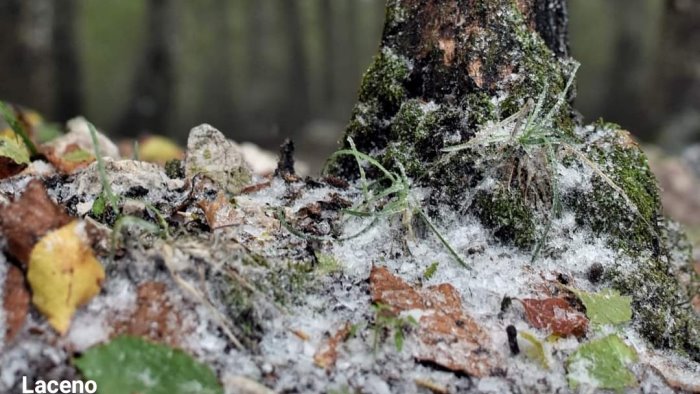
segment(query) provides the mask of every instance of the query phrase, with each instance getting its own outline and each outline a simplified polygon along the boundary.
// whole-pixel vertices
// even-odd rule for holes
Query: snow
[[[70,352],[81,352],[114,336],[113,319],[130,316],[137,305],[137,284],[149,281],[165,282],[168,302],[177,307],[182,329],[179,345],[192,356],[212,367],[231,393],[242,379],[258,382],[276,391],[325,392],[332,390],[361,390],[368,393],[425,392],[416,385],[416,380],[429,381],[447,388],[451,392],[504,393],[517,387],[526,392],[569,392],[564,361],[580,344],[574,337],[544,344],[550,358],[551,370],[545,370],[523,354],[511,356],[505,331],[510,324],[543,340],[548,334],[527,325],[517,302],[505,313],[499,313],[503,297],[542,297],[541,286],[565,273],[574,287],[595,292],[608,285],[590,283],[586,273],[594,262],[606,268],[634,269],[635,261],[609,246],[608,240],[577,224],[574,213],[566,210],[554,220],[540,256],[532,262],[532,252],[498,242],[477,218],[455,213],[450,207],[436,207],[439,214],[432,219],[439,230],[470,268],[462,268],[433,233],[424,226],[416,214],[410,222],[413,238],[400,214],[382,218],[356,238],[343,242],[308,242],[316,251],[333,256],[341,266],[341,271],[323,275],[314,272],[293,299],[281,307],[268,299],[256,299],[255,308],[263,333],[256,350],[236,349],[224,334],[217,314],[173,280],[173,273],[211,299],[214,310],[224,315],[227,307],[201,279],[231,269],[255,285],[266,284],[266,270],[284,268],[293,257],[286,254],[303,249],[307,242],[289,233],[278,224],[270,226],[271,211],[283,206],[289,221],[300,208],[327,199],[332,192],[356,204],[362,196],[356,184],[346,191],[328,186],[308,187],[302,182],[290,183],[273,177],[268,188],[237,198],[237,207],[246,212],[246,224],[192,236],[171,242],[148,238],[148,251],[139,245],[144,239],[131,240],[136,245],[119,261],[102,260],[108,274],[101,293],[76,313],[66,338],[57,338],[39,315],[31,315],[27,325],[47,332],[45,340],[24,337],[10,348],[0,353],[0,391],[15,387],[18,377],[32,370],[40,360],[51,360],[58,365],[69,365]],[[412,285],[423,286],[450,283],[460,293],[465,311],[491,334],[495,353],[503,360],[507,377],[468,378],[414,362],[411,351],[418,343],[409,331],[402,352],[397,351],[390,337],[375,348],[374,318],[367,280],[372,265],[384,266]],[[129,190],[135,173],[149,189],[147,200],[154,204],[182,201],[186,189],[150,166],[108,161],[115,190]],[[630,325],[623,328],[603,327],[590,334],[593,338],[621,330],[621,337],[638,351],[642,360],[673,360],[687,376],[700,373],[698,366],[676,355],[656,353]],[[60,202],[82,193],[84,208],[100,189],[94,165],[50,192]],[[347,323],[357,326],[357,334],[339,345],[336,366],[329,373],[314,364],[314,354],[329,336],[334,334]],[[589,189],[593,171],[581,164],[556,166],[558,184],[563,192]],[[640,365],[634,368],[641,384],[629,392],[663,392],[669,389],[659,375]],[[367,228],[373,218],[346,217],[340,231],[346,236]],[[241,245],[267,258],[269,267],[250,266],[243,263]],[[26,184],[25,177],[0,183],[0,191],[13,195]],[[581,381],[587,378],[584,366],[575,364],[568,372]],[[411,200],[417,203],[427,200],[428,190],[412,189]],[[430,279],[423,278],[425,270],[435,262],[438,268]],[[486,178],[478,187],[487,190],[496,181]],[[3,283],[6,261],[0,261],[0,291]],[[435,111],[436,103],[424,103],[424,111]],[[537,234],[543,234],[545,220],[539,220]],[[169,261],[164,263],[165,249],[171,250]],[[267,179],[257,176],[252,183],[263,183]],[[0,308],[0,330],[5,318]],[[302,332],[308,339],[301,338],[294,332]],[[265,289],[260,297],[271,294]],[[412,310],[414,319],[421,316]]]

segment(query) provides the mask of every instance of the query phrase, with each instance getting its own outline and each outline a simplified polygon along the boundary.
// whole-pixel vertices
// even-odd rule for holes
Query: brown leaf
[[[34,246],[47,232],[65,225],[71,221],[71,217],[66,214],[61,207],[55,204],[49,197],[41,181],[33,180],[28,184],[20,198],[9,204],[0,207],[0,230],[7,240],[7,251],[19,261],[25,268],[28,263],[30,252]]]
[[[5,342],[11,342],[17,334],[21,331],[27,316],[30,300],[30,296],[25,283],[24,276],[20,269],[12,265],[8,265],[8,269],[5,280],[3,299],[3,308],[6,314],[5,319],[6,323]]]
[[[64,174],[70,174],[77,170],[89,166],[95,159],[94,155],[84,149],[76,143],[72,143],[58,149],[52,146],[44,146],[40,149],[49,162],[60,172]]]
[[[550,331],[557,335],[565,337],[571,335],[581,337],[585,335],[588,325],[588,320],[585,314],[575,309],[563,298],[546,298],[544,299],[522,299],[521,301],[524,307],[527,320],[533,327]]]
[[[370,285],[372,300],[389,306],[394,313],[416,309],[426,311],[419,319],[417,333],[419,345],[414,351],[413,355],[417,360],[431,362],[456,372],[461,372],[474,376],[481,377],[498,373],[496,368],[500,363],[499,359],[492,347],[489,334],[470,316],[463,311],[460,295],[451,284],[442,284],[418,290],[409,285],[400,278],[392,274],[385,267],[373,267],[370,276]]]
[[[15,175],[19,173],[28,166],[25,164],[18,164],[13,160],[7,157],[0,156],[0,179],[8,178]]]
[[[321,368],[330,369],[334,366],[338,356],[337,349],[338,345],[342,342],[345,341],[350,333],[350,324],[348,322],[342,327],[332,336],[328,340],[324,342],[314,355],[314,363]]]
[[[242,223],[242,216],[228,200],[224,192],[219,192],[215,200],[211,201],[203,200],[198,203],[204,212],[209,227],[213,230],[219,228]]]
[[[136,308],[132,314],[124,320],[116,322],[113,336],[125,334],[147,338],[154,341],[172,346],[179,346],[183,332],[182,319],[167,296],[165,284],[160,282],[145,282],[138,286]]]

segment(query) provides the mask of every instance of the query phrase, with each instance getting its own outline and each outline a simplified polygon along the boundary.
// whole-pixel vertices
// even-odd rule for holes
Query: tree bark
[[[548,85],[547,103],[551,105],[568,80],[571,66],[568,60],[567,19],[566,6],[564,0],[461,0],[457,1],[433,0],[419,2],[414,0],[389,0],[380,51],[366,75],[360,90],[359,101],[347,130],[347,136],[352,137],[361,151],[383,151],[391,142],[406,145],[396,150],[414,152],[422,163],[433,161],[452,133],[458,132],[458,142],[468,139],[482,123],[503,118],[515,113],[531,98],[537,98]],[[432,102],[442,105],[438,123],[433,129],[439,132],[419,138],[407,128],[403,120],[408,103]],[[564,104],[558,118],[564,129],[571,130],[571,109]],[[356,172],[351,160],[345,160],[335,169],[346,175]],[[425,166],[407,164],[409,175],[420,177]],[[502,97],[497,108],[485,99],[498,95]]]
[[[0,87],[0,93],[2,99],[29,106],[45,114],[51,114],[54,106],[54,97],[45,93],[53,88],[52,49],[52,33],[54,18],[55,5],[53,1],[30,0],[6,0],[0,2],[0,36],[2,40],[0,47],[0,57],[3,61],[0,65],[0,74],[3,78],[3,83]]]
[[[75,0],[56,0],[55,15],[55,22],[53,32],[53,37],[55,93],[55,104],[54,119],[60,121],[65,121],[82,113],[82,75],[78,52],[76,36],[77,16],[77,5]]]
[[[288,68],[286,72],[286,108],[282,110],[280,124],[287,129],[282,131],[284,135],[296,136],[300,133],[308,117],[310,104],[309,85],[307,70],[307,64],[299,8],[300,4],[295,1],[282,1],[283,29],[288,40]]]
[[[147,131],[163,133],[167,131],[173,103],[175,80],[175,66],[174,62],[175,44],[174,39],[175,17],[175,9],[173,0],[150,0],[148,4],[146,25],[148,30],[142,62],[136,73],[134,80],[133,93],[126,110],[120,121],[118,128],[122,135],[135,136]]]
[[[656,114],[665,114],[655,119],[656,128],[661,132],[660,143],[673,150],[680,150],[689,143],[700,141],[700,80],[700,30],[697,25],[700,18],[700,2],[689,0],[667,0],[662,28],[662,38],[659,44],[659,62],[657,66],[654,94],[650,96],[651,107]]]

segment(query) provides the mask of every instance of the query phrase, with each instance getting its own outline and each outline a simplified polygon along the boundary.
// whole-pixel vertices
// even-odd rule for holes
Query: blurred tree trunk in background
[[[2,99],[29,106],[49,116],[53,113],[54,105],[54,98],[50,92],[53,87],[52,36],[55,6],[54,1],[34,0],[1,0],[0,5],[0,36],[2,40],[0,47],[0,76],[2,76]]]
[[[227,125],[237,123],[238,117],[238,111],[235,104],[233,94],[234,83],[232,78],[236,70],[233,63],[234,56],[232,52],[234,39],[231,27],[231,2],[227,0],[215,0],[206,10],[205,16],[202,20],[207,23],[207,34],[212,37],[210,48],[202,49],[211,51],[211,56],[215,61],[208,62],[206,66],[206,75],[203,86],[205,92],[203,96],[207,98],[205,102],[200,103],[201,107],[200,113],[203,120],[225,130]]]
[[[662,25],[663,32],[659,46],[661,55],[658,59],[657,75],[655,81],[657,88],[650,97],[653,104],[652,108],[655,114],[663,114],[662,118],[655,121],[660,135],[660,143],[670,149],[680,150],[690,142],[700,140],[700,0],[666,0],[666,7]]]
[[[337,35],[337,30],[333,10],[333,3],[338,0],[320,0],[320,15],[322,51],[322,58],[325,63],[322,68],[321,84],[323,84],[322,101],[322,106],[321,110],[323,114],[329,115],[334,108],[336,97],[335,74],[336,76],[337,64],[336,60],[339,51],[336,50],[338,44]]]
[[[76,40],[77,14],[78,8],[75,0],[55,0],[55,20],[53,30],[54,72],[55,88],[54,92],[55,102],[54,118],[63,121],[78,115],[82,114],[82,79],[80,62]]]
[[[146,131],[164,133],[168,131],[168,120],[171,115],[174,100],[175,86],[174,58],[175,48],[175,4],[173,0],[149,0],[147,10],[147,27],[148,31],[145,41],[144,55],[135,74],[132,97],[128,100],[126,110],[122,116],[118,127],[125,135],[136,136]]]
[[[639,5],[639,0],[616,0],[610,2],[609,6],[618,30],[614,38],[613,49],[614,56],[607,77],[607,84],[608,90],[601,100],[602,115],[607,119],[617,119],[624,120],[625,127],[632,131],[637,136],[644,139],[648,139],[653,130],[650,126],[650,114],[643,108],[644,94],[648,92],[643,75],[640,75],[640,68],[630,67],[643,62],[643,52],[640,41],[637,37],[639,29],[638,24],[638,16],[629,10]]]
[[[286,88],[287,97],[286,108],[281,108],[280,123],[287,129],[282,131],[282,135],[299,136],[308,118],[310,110],[309,78],[307,74],[307,63],[302,31],[300,10],[298,1],[281,1],[283,30],[288,41],[286,46],[288,59],[286,74],[287,83]]]

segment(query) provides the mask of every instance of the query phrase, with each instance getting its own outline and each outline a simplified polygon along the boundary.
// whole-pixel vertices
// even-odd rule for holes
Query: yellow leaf
[[[162,136],[149,136],[140,143],[139,146],[138,158],[143,161],[159,163],[164,163],[173,159],[180,159],[184,156],[184,152],[181,147],[180,147],[172,141]]]
[[[50,324],[61,334],[65,334],[70,324],[71,319],[76,309],[88,301],[100,291],[101,284],[105,276],[103,268],[94,256],[91,248],[87,242],[82,224],[78,221],[74,221],[45,235],[33,248],[30,256],[27,277],[33,293],[33,302],[37,309],[48,318]]]

